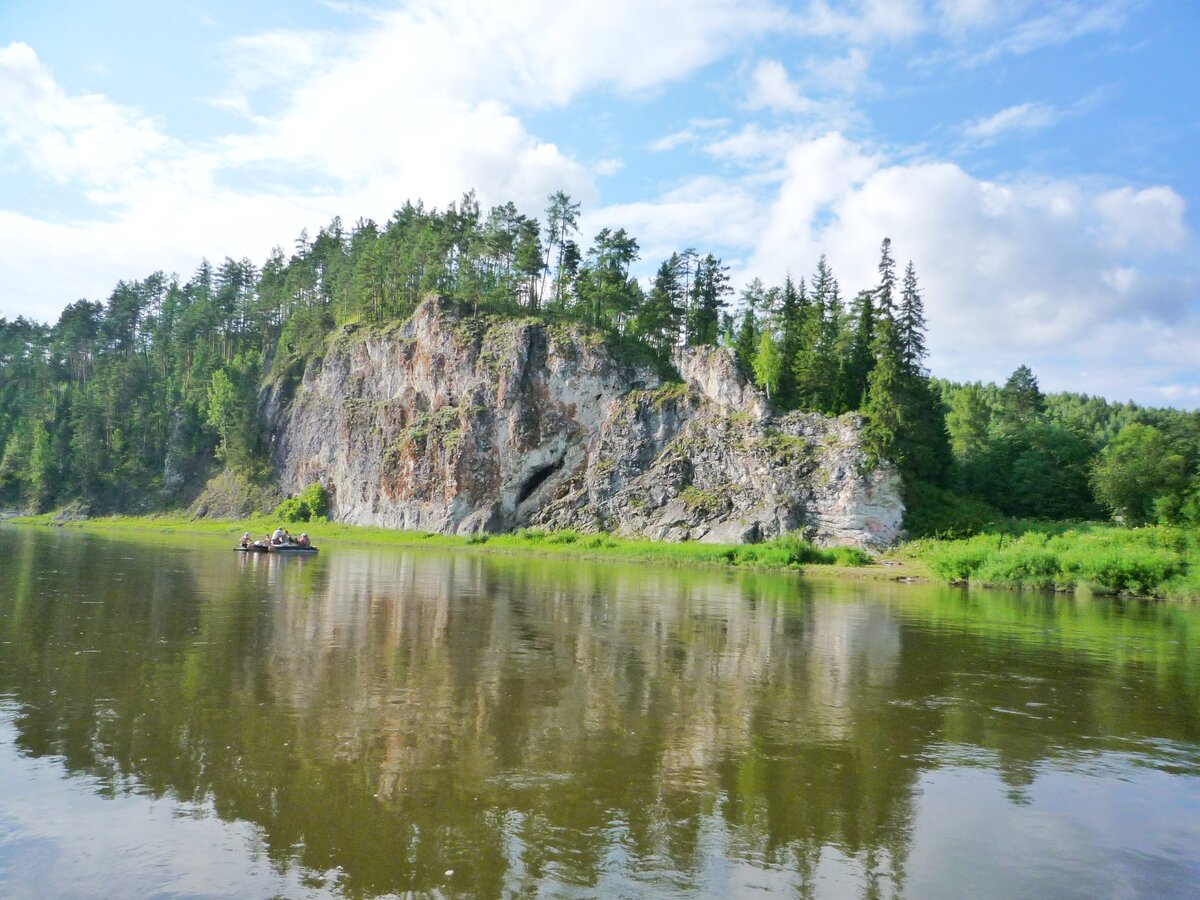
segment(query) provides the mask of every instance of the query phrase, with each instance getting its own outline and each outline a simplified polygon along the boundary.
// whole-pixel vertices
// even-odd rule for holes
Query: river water
[[[234,554],[223,539],[169,537],[107,538],[42,528],[0,527],[0,895],[24,897],[510,896],[614,897],[794,895],[824,897],[1170,897],[1200,892],[1200,609],[1139,602],[1075,599],[809,577],[678,570],[484,555],[330,546],[315,560]]]

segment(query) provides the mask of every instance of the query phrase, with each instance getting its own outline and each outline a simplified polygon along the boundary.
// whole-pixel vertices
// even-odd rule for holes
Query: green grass
[[[921,540],[908,545],[903,552],[925,561],[937,578],[974,585],[1071,591],[1081,589],[1097,593],[1200,599],[1200,532],[1162,526],[1127,528],[1105,525],[1075,525],[1014,522],[994,531],[959,540]]]
[[[666,542],[616,537],[605,533],[582,533],[571,530],[549,531],[526,529],[507,534],[460,536],[340,524],[319,520],[287,526],[294,532],[307,532],[315,545],[346,543],[529,554],[562,557],[769,570],[800,570],[804,565],[863,566],[872,563],[869,554],[852,547],[823,549],[793,534],[762,543],[733,545],[695,542]],[[275,517],[259,516],[244,520],[191,519],[167,515],[132,517],[118,516],[66,522],[62,525],[95,532],[150,531],[189,534],[228,535],[232,542],[245,530],[257,537],[271,532],[279,523]],[[9,520],[18,523],[53,524],[53,514]]]

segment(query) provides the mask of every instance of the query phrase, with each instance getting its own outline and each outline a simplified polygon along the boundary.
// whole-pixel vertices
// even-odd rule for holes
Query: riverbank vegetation
[[[1045,546],[1034,554],[1029,529],[1011,542],[1039,559],[1065,539],[1056,522],[1109,519],[1121,527],[1200,528],[1200,414],[1066,393],[1043,394],[1032,370],[1019,365],[1003,385],[942,382],[926,371],[924,298],[912,263],[899,270],[888,238],[880,246],[877,280],[846,299],[828,260],[796,261],[800,272],[813,265],[812,275],[769,286],[755,279],[737,293],[720,258],[688,247],[672,254],[643,282],[632,276],[641,248],[623,228],[604,227],[585,246],[578,232],[579,205],[561,192],[551,196],[542,220],[505,203],[484,211],[471,193],[441,211],[406,201],[384,225],[362,219],[349,229],[337,218],[314,237],[302,232],[290,253],[277,248],[260,267],[247,259],[202,264],[189,279],[160,272],[118,284],[105,302],[80,300],[65,307],[56,324],[0,319],[0,507],[38,511],[70,505],[94,515],[184,509],[214,473],[223,469],[270,497],[269,435],[257,402],[266,386],[286,396],[335,337],[359,329],[394,329],[432,292],[457,302],[466,315],[576,322],[630,358],[652,361],[667,373],[675,347],[723,344],[777,407],[835,414],[860,411],[870,454],[898,464],[904,476],[910,535],[949,540],[945,553],[970,553],[1013,530],[1012,519],[1044,519]],[[1148,585],[1140,574],[1110,575],[1070,558],[1048,572],[1008,577],[999,561],[946,577],[1040,584]],[[737,553],[792,562],[795,550],[764,544]],[[1133,533],[1102,553],[1140,553],[1141,539]],[[288,508],[300,518],[316,515],[301,497]],[[704,557],[706,544],[677,551]],[[1157,584],[1175,583],[1187,573],[1175,572]]]
[[[979,586],[1163,597],[1175,599],[1200,599],[1200,530],[1158,525],[1130,528],[1090,524],[1061,524],[1017,521],[988,532],[957,540],[922,539],[900,548],[902,553],[925,562],[933,576],[946,581]]]
[[[599,559],[752,569],[797,570],[809,565],[853,567],[866,566],[872,561],[868,554],[853,547],[821,548],[793,534],[762,543],[733,545],[695,542],[670,542],[623,538],[604,533],[585,534],[571,530],[547,531],[525,528],[509,534],[480,534],[464,536],[340,524],[317,519],[294,529],[308,534],[318,548],[326,543],[355,544],[442,549],[468,549],[491,552],[522,553],[570,558]],[[218,536],[229,536],[231,548],[244,530],[256,536],[266,535],[280,525],[278,516],[259,515],[246,520],[192,519],[182,516],[114,516],[94,519],[60,520],[50,514],[11,518],[15,524],[59,525],[98,533],[149,532]]]

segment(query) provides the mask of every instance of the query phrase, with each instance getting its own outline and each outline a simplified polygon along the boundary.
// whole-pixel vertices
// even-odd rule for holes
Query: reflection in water
[[[169,803],[176,819],[222,822],[214,871],[242,867],[242,881],[204,881],[195,862],[187,892],[205,894],[332,892],[358,896],[441,889],[486,896],[541,891],[581,895],[730,894],[758,887],[809,895],[870,896],[1105,892],[1118,883],[1133,894],[1185,893],[1200,875],[1200,617],[1194,609],[912,587],[491,557],[341,548],[312,560],[229,553],[221,542],[110,540],[38,530],[0,529],[0,720],[0,789],[12,797],[38,783],[46,821],[80,814],[95,794],[125,804],[142,795]],[[117,894],[164,891],[161,872],[131,851],[109,847],[109,876]],[[29,820],[0,805],[0,890],[29,890],[3,836],[7,814],[28,830]],[[154,807],[125,814],[148,848],[179,840]],[[74,777],[69,790],[49,788],[47,761]]]

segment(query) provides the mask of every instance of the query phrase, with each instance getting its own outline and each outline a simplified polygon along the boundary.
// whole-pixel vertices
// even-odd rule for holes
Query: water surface
[[[52,529],[0,527],[0,896],[514,896],[610,897],[791,895],[828,897],[1190,896],[1200,884],[1200,611],[1186,607],[835,580],[334,546],[314,560],[236,555],[217,539],[96,537]]]

